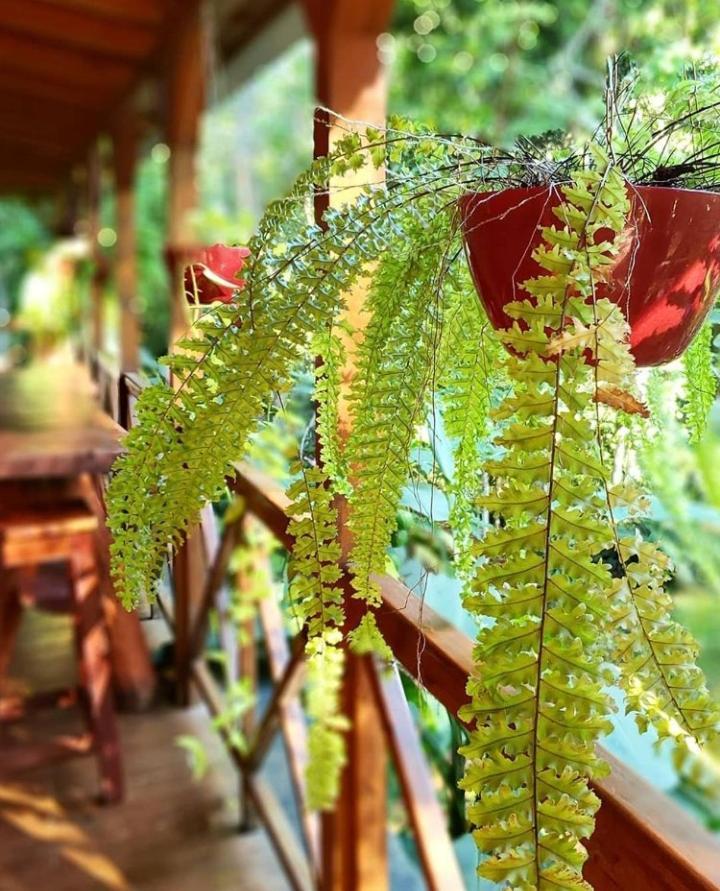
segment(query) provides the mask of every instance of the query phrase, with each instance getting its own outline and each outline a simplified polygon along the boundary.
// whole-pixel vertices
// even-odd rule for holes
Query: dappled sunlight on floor
[[[184,711],[161,705],[143,714],[120,714],[120,729],[127,776],[127,798],[120,806],[101,806],[94,801],[98,786],[95,760],[91,757],[77,758],[0,781],[0,891],[278,891],[289,891],[265,834],[260,831],[238,834],[237,777],[213,733],[203,707],[198,705]],[[64,674],[45,663],[54,661],[57,669],[68,661],[61,659],[68,636],[60,618],[32,615],[26,622],[12,674],[31,677],[36,693],[51,679],[56,687]],[[78,730],[78,719],[73,710],[39,712],[21,723],[35,737]],[[184,751],[175,744],[179,736],[196,735],[207,749],[209,770],[201,782],[193,781]]]
[[[75,823],[71,820],[57,801],[52,797],[18,786],[2,784],[0,788],[0,821],[26,837],[37,842],[35,858],[39,860],[64,861],[80,874],[75,879],[78,886],[84,882],[94,881],[105,888],[124,891],[130,887],[122,873],[111,860],[96,849],[92,839]],[[52,850],[47,852],[40,850],[43,845],[52,846]]]

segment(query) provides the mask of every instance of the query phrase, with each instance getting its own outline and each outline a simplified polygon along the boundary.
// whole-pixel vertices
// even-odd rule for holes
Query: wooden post
[[[352,724],[347,734],[348,762],[343,774],[340,796],[335,811],[325,816],[322,823],[322,891],[385,891],[389,886],[387,843],[387,750],[380,713],[373,694],[372,665],[368,658],[359,658],[348,654],[343,693],[344,709]],[[316,90],[319,103],[344,118],[384,126],[386,114],[386,78],[377,54],[376,38],[388,26],[393,0],[367,0],[363,4],[350,0],[304,0],[305,11],[316,41]],[[332,114],[320,111],[316,117],[314,136],[314,153],[316,157],[326,154],[336,140],[346,132],[347,125]],[[362,283],[347,295],[347,318],[356,330],[362,327],[366,288]],[[321,196],[316,202],[316,214],[319,223],[327,206],[350,200],[352,180],[344,177],[342,199],[332,193],[332,187],[340,184],[331,181],[329,198]],[[347,526],[347,505],[341,500],[339,507],[341,548],[344,556],[350,551],[350,541]],[[343,391],[347,394],[353,372],[355,343],[347,341],[348,365],[343,375]],[[340,423],[342,435],[346,436],[351,428],[348,408],[341,395]],[[369,173],[364,168],[361,179],[367,181]]]
[[[104,348],[104,327],[103,292],[105,279],[104,268],[104,260],[97,240],[100,227],[100,216],[102,173],[102,165],[99,142],[95,142],[89,154],[87,176],[88,227],[87,232],[90,258],[93,264],[92,278],[90,284],[91,317],[90,348],[94,359]]]
[[[114,136],[114,160],[116,195],[117,235],[115,269],[117,289],[120,307],[120,367],[123,372],[137,371],[139,364],[139,325],[137,309],[137,275],[134,190],[137,146],[137,121],[135,115],[128,113],[120,117]]]
[[[170,344],[176,341],[186,330],[188,318],[182,283],[182,254],[194,245],[191,216],[197,204],[196,155],[200,121],[205,99],[206,38],[201,17],[200,4],[191,0],[179,18],[171,46],[168,84],[167,139],[170,148],[167,240],[171,264],[171,300]]]
[[[169,51],[168,99],[166,133],[170,150],[167,247],[171,279],[170,348],[185,333],[188,323],[188,313],[182,280],[184,256],[194,243],[190,217],[197,204],[195,160],[200,119],[205,97],[205,77],[206,41],[199,3],[195,0],[186,0],[182,12],[178,15]],[[191,633],[202,595],[208,561],[197,526],[188,532],[186,542],[174,558],[173,571],[175,582],[175,659],[178,705],[188,705],[191,696],[190,685]]]

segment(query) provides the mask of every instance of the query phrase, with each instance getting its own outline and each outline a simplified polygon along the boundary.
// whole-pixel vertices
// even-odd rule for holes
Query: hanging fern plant
[[[464,605],[479,621],[474,669],[461,717],[470,729],[463,786],[485,877],[512,889],[588,889],[581,870],[598,800],[587,784],[606,770],[594,747],[611,726],[609,686],[618,685],[638,722],[672,743],[680,762],[716,733],[720,716],[709,699],[691,636],[670,618],[667,557],[640,534],[638,521],[646,500],[636,481],[617,479],[612,432],[626,413],[645,416],[634,363],[663,361],[682,352],[709,309],[720,281],[720,200],[716,170],[718,80],[706,71],[669,93],[661,127],[656,104],[631,95],[624,80],[613,75],[606,120],[593,141],[575,151],[543,141],[525,141],[507,152],[468,139],[433,135],[401,122],[362,137],[351,131],[301,177],[288,197],[272,205],[261,222],[234,299],[204,311],[168,363],[176,384],[148,388],[110,488],[114,572],[118,590],[128,606],[155,583],[170,544],[177,545],[205,502],[216,499],[272,401],[290,387],[294,366],[317,354],[315,432],[324,457],[321,466],[301,453],[291,486],[290,596],[307,629],[311,766],[307,776],[310,801],[320,809],[332,808],[345,758],[340,694],[346,647],[392,659],[374,616],[381,599],[377,578],[384,570],[415,437],[438,398],[456,452],[451,514],[456,530],[456,559],[465,581]],[[308,217],[309,198],[337,175],[386,165],[387,182],[366,186],[351,206],[326,211],[322,227]],[[369,277],[368,322],[361,338],[346,327],[344,297],[361,277]],[[675,230],[692,226],[695,263],[691,274],[669,247],[664,209],[672,191]],[[707,327],[685,363],[701,393],[713,387]],[[344,567],[337,531],[339,493],[348,497],[353,548]],[[341,403],[346,343],[355,341],[354,374],[347,405]],[[708,407],[706,396],[688,406],[695,436]],[[349,410],[353,430],[346,441],[337,434],[341,412]],[[347,570],[355,603],[345,602],[341,581]],[[663,247],[670,271],[658,283],[657,267]],[[493,459],[482,462],[479,445],[492,446]]]

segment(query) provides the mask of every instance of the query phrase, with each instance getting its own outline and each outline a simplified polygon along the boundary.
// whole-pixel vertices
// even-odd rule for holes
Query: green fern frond
[[[341,712],[341,696],[345,657],[341,644],[345,616],[341,586],[340,549],[337,533],[337,513],[332,503],[332,495],[328,478],[322,469],[295,467],[298,477],[287,492],[291,500],[289,532],[294,538],[289,570],[291,600],[307,631],[306,653],[308,669],[306,709],[310,719],[309,742],[309,760],[306,776],[309,807],[326,811],[333,807],[338,793],[341,773],[346,760],[344,732],[349,724]]]
[[[500,347],[480,309],[475,290],[466,272],[448,298],[441,353],[439,385],[443,419],[446,433],[453,441],[454,472],[449,491],[451,502],[449,519],[453,535],[456,567],[461,575],[467,574],[473,564],[470,546],[474,515],[474,499],[483,458],[480,447],[488,427],[488,414],[499,363]]]
[[[335,491],[347,495],[349,491],[347,465],[340,434],[339,409],[341,386],[341,375],[346,363],[346,351],[343,339],[331,328],[317,335],[313,340],[312,351],[317,357],[315,364],[315,384],[313,393],[316,404],[315,422],[317,441],[322,450],[322,459],[325,472],[332,481]]]
[[[580,873],[586,856],[580,841],[591,834],[598,803],[586,782],[606,772],[594,749],[599,736],[609,731],[612,706],[605,691],[612,678],[606,667],[612,597],[619,584],[595,555],[607,548],[613,538],[607,522],[593,399],[600,362],[589,364],[586,353],[593,350],[593,337],[566,337],[566,318],[588,328],[595,323],[585,302],[620,246],[603,241],[603,251],[592,251],[602,230],[622,233],[628,204],[619,174],[604,164],[603,170],[586,172],[567,190],[556,214],[565,227],[546,239],[549,249],[535,251],[535,258],[549,274],[524,286],[535,299],[510,305],[508,314],[526,322],[525,330],[516,324],[506,340],[516,349],[521,343],[525,354],[508,356],[506,367],[514,392],[493,415],[502,428],[494,443],[505,451],[492,465],[496,492],[478,499],[478,506],[503,519],[502,525],[477,544],[478,565],[465,601],[472,613],[493,618],[482,625],[475,652],[477,667],[467,686],[471,701],[460,714],[471,726],[463,786],[468,796],[468,814],[479,849],[489,856],[479,866],[480,875],[514,889],[589,888]],[[617,310],[603,304],[601,310],[607,317]]]
[[[346,449],[353,482],[349,524],[353,540],[351,559],[355,595],[370,607],[377,607],[381,601],[375,576],[385,572],[387,550],[396,524],[398,505],[409,474],[409,456],[418,424],[423,420],[432,378],[442,321],[440,299],[451,250],[438,251],[438,245],[453,244],[454,212],[447,211],[427,220],[421,215],[405,223],[412,232],[408,249],[383,255],[375,272],[368,302],[371,317],[358,351],[357,370],[352,385],[353,429]],[[383,649],[374,621],[368,616],[350,638],[357,650],[368,651],[373,640]]]
[[[609,518],[613,536],[613,548],[621,567],[623,576],[617,599],[613,660],[620,669],[620,685],[624,692],[627,712],[634,714],[639,728],[645,731],[651,724],[660,739],[672,742],[676,761],[680,767],[699,750],[699,746],[715,738],[720,730],[720,712],[710,697],[703,673],[696,663],[698,646],[691,634],[671,617],[672,601],[664,589],[672,568],[669,558],[654,544],[643,539],[640,529],[636,527],[633,534],[621,534],[615,517],[616,505],[630,505],[635,524],[640,520],[648,498],[639,486],[626,483],[610,484],[610,470],[604,475]],[[600,338],[616,337],[611,331],[600,331]],[[629,355],[626,336],[624,343]]]
[[[699,441],[702,437],[707,425],[708,417],[717,393],[717,382],[713,368],[712,342],[713,332],[711,321],[707,320],[683,356],[683,365],[685,381],[685,418],[691,443]]]
[[[179,343],[179,352],[166,360],[175,380],[173,388],[160,384],[147,388],[138,404],[138,422],[126,438],[127,452],[119,461],[109,490],[110,526],[113,533],[113,569],[118,591],[126,605],[135,602],[142,591],[151,591],[165,559],[168,544],[177,546],[205,503],[217,498],[264,410],[267,400],[290,386],[293,366],[307,353],[309,341],[318,330],[329,327],[342,307],[344,296],[370,261],[370,246],[376,244],[387,224],[388,208],[401,199],[368,189],[358,199],[352,219],[329,211],[327,232],[307,222],[304,204],[293,205],[285,217],[285,206],[268,214],[250,248],[255,252],[248,266],[247,283],[236,304],[216,306],[198,321],[191,336]],[[263,245],[279,232],[283,233],[271,250]],[[315,179],[328,168],[322,165],[315,168]]]

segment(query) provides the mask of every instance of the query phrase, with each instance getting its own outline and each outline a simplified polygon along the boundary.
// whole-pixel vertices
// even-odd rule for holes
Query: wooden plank
[[[0,98],[4,117],[3,128],[3,146],[24,140],[29,144],[40,144],[51,141],[53,154],[61,155],[63,150],[68,154],[91,135],[94,121],[88,117],[87,110],[72,106],[63,108],[52,106],[48,108],[46,100],[21,95],[4,93]]]
[[[0,88],[5,94],[44,99],[51,103],[67,107],[75,107],[94,112],[102,112],[108,100],[108,89],[99,80],[74,85],[60,82],[27,72],[19,77],[17,71],[4,65],[4,60],[0,57]]]
[[[76,735],[67,735],[41,741],[32,742],[25,738],[21,742],[0,745],[0,778],[6,781],[22,773],[64,760],[93,754],[92,736],[88,733]]]
[[[5,891],[27,891],[49,887],[56,891],[236,891],[288,891],[288,886],[264,831],[237,833],[237,814],[231,792],[237,769],[227,757],[202,705],[182,711],[157,704],[150,712],[119,716],[127,773],[127,796],[121,807],[105,807],[94,804],[95,766],[91,758],[69,758],[11,779],[4,776],[0,788],[0,887]],[[24,622],[13,674],[24,679],[35,690],[45,680],[55,685],[72,680],[72,666],[64,658],[71,649],[71,631],[66,621],[32,611]],[[23,729],[37,739],[73,734],[78,717],[70,711],[35,714]],[[177,745],[178,737],[195,737],[207,753],[208,770],[201,780],[193,779],[185,751]],[[148,623],[157,634],[160,620]]]
[[[139,25],[154,26],[161,24],[173,0],[45,0],[50,4],[61,9],[81,11],[85,17],[106,18],[114,22],[134,23]]]

